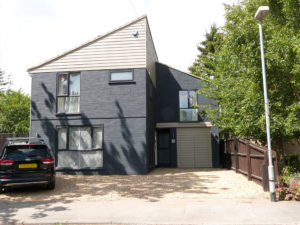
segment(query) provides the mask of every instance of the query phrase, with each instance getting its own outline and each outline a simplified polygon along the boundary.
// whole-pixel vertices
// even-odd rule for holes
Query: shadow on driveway
[[[53,202],[60,203],[68,203],[78,201],[111,201],[123,199],[140,199],[151,202],[158,201],[161,199],[194,199],[231,198],[240,197],[239,192],[247,187],[255,194],[261,187],[257,186],[259,189],[253,189],[252,184],[240,175],[228,170],[214,169],[169,169],[159,168],[146,175],[92,175],[88,176],[80,175],[57,175],[56,181],[57,183],[55,190],[46,190],[40,187],[29,187],[10,190],[0,195],[0,223],[15,222],[9,219],[20,209],[28,207],[38,209],[38,213],[32,215],[31,217],[40,218],[47,216],[47,212],[52,211],[64,211],[69,209],[62,207],[51,207]],[[241,197],[247,198],[247,195],[241,195]],[[242,182],[243,186],[238,184]],[[254,197],[253,193],[250,197]]]

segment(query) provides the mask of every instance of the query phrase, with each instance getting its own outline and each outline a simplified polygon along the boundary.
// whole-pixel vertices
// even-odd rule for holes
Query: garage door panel
[[[195,167],[197,168],[198,167],[211,167],[209,163],[208,162],[206,163],[200,162],[202,163],[195,163]]]
[[[190,168],[199,167],[211,167],[211,156],[212,158],[211,149],[211,139],[210,128],[177,128],[177,155],[178,167]]]

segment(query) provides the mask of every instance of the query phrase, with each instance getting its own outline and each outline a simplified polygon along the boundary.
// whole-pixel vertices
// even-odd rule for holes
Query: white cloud
[[[30,67],[40,63],[101,34],[107,32],[128,22],[143,14],[147,14],[153,38],[160,61],[185,71],[192,63],[198,53],[196,46],[204,37],[205,33],[214,22],[218,25],[222,25],[224,21],[223,17],[224,11],[222,3],[233,3],[237,0],[212,0],[208,1],[200,0],[130,0],[96,0],[0,0],[0,68],[12,75],[14,89],[22,88],[25,92],[30,93],[30,78],[25,71]]]

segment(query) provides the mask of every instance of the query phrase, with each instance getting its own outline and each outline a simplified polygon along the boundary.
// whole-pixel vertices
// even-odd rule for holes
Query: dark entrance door
[[[158,159],[158,166],[163,167],[170,167],[171,165],[171,154],[170,135],[170,129],[160,129],[158,130],[157,131],[157,141]]]

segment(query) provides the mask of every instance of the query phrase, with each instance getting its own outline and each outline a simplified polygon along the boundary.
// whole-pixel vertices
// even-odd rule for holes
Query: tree
[[[189,70],[194,74],[202,77],[203,78],[209,79],[211,75],[211,70],[215,70],[214,55],[215,52],[221,47],[222,39],[222,34],[216,26],[214,23],[210,28],[210,31],[205,33],[205,40],[201,42],[200,43],[197,47],[200,53],[197,57],[198,57],[193,64],[193,66],[189,67]]]
[[[282,144],[284,140],[300,137],[300,34],[300,2],[296,0],[245,0],[236,4],[225,6],[225,14],[226,22],[222,29],[222,41],[220,47],[210,53],[213,60],[213,67],[207,66],[207,58],[202,54],[197,58],[198,64],[202,65],[198,71],[191,69],[192,73],[204,78],[209,74],[215,78],[207,80],[200,92],[207,96],[215,99],[220,108],[215,109],[211,107],[206,113],[220,128],[242,137],[250,137],[265,143],[266,139],[263,92],[259,37],[257,21],[253,18],[259,6],[264,5],[270,5],[270,13],[263,22],[267,81],[270,104],[272,140],[282,156]],[[220,115],[215,116],[218,110]]]
[[[0,92],[0,133],[11,133],[24,134],[28,134],[29,130],[30,104],[30,97],[22,92],[21,90],[18,91],[8,90]]]
[[[3,72],[0,68],[0,91],[4,89],[5,87],[11,83],[9,78],[7,79],[5,79],[4,74],[5,76],[4,70]]]

